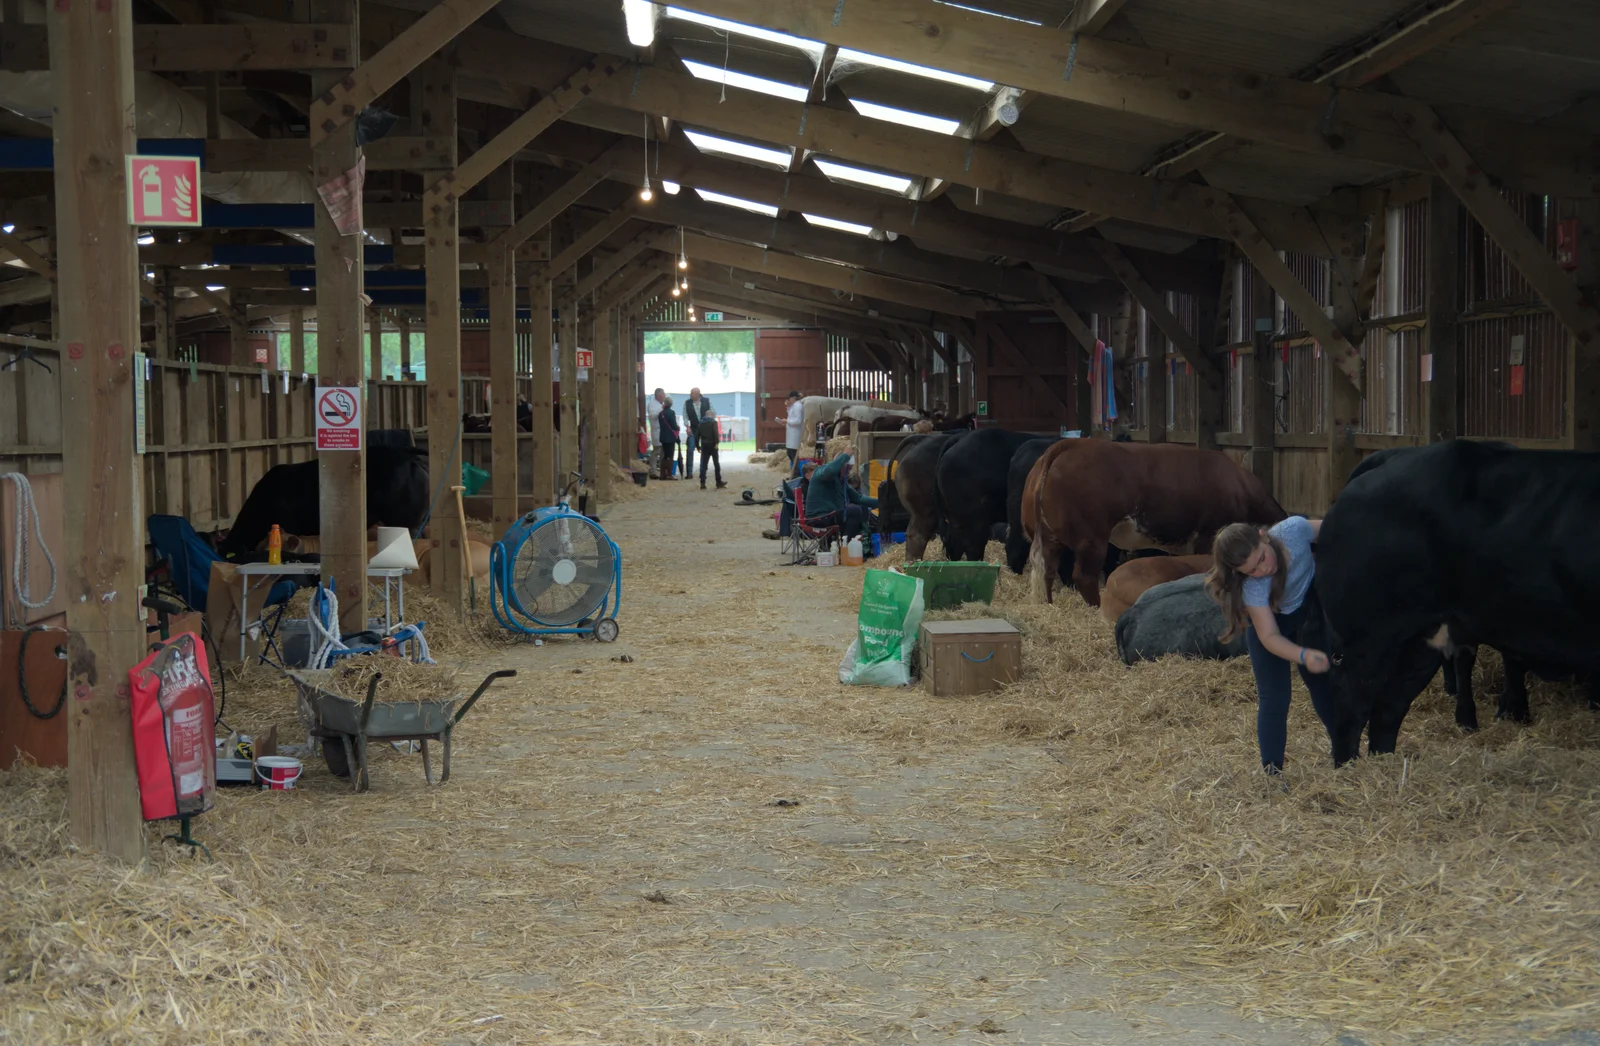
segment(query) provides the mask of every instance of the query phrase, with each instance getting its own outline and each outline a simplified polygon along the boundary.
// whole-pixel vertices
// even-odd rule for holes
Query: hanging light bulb
[[[678,262],[678,269],[687,271],[688,265],[685,246],[685,235],[683,227],[680,225],[680,256]]]
[[[649,115],[645,114],[645,134],[644,138],[645,164],[643,179],[639,197],[642,202],[648,203],[654,198],[649,173],[650,151],[649,152],[650,122]]]
[[[682,292],[679,286],[674,285],[671,292],[673,297],[676,298],[680,297]]]

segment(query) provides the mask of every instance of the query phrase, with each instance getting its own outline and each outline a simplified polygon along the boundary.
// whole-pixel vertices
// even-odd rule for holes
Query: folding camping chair
[[[223,558],[206,542],[199,537],[187,519],[181,516],[156,514],[148,517],[147,526],[149,537],[158,557],[166,567],[172,589],[189,608],[204,613],[207,605],[211,565]],[[294,581],[285,580],[274,584],[262,605],[263,627],[268,640],[268,649],[276,651],[276,629],[283,612],[297,587]],[[266,620],[268,607],[276,608],[270,621]]]
[[[791,566],[810,560],[814,562],[816,554],[840,536],[841,526],[837,524],[819,527],[807,523],[804,514],[804,497],[797,484],[794,489],[795,512],[791,527]]]

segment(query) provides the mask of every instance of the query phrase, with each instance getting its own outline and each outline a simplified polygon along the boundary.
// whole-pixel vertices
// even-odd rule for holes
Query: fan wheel
[[[595,623],[594,630],[595,639],[603,643],[614,642],[618,637],[620,629],[618,624],[614,618],[606,617]]]

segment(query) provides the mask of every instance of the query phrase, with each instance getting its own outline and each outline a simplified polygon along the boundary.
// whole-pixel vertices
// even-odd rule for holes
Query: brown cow
[[[1170,556],[1141,557],[1124,562],[1109,574],[1101,595],[1100,614],[1107,622],[1113,624],[1147,590],[1157,585],[1209,570],[1213,561],[1212,555]]]
[[[1073,553],[1073,584],[1090,606],[1100,606],[1099,580],[1109,544],[1125,549],[1160,548],[1179,556],[1209,552],[1216,530],[1230,523],[1241,521],[1271,525],[1287,515],[1256,478],[1221,452],[1177,445],[1123,443],[1091,439],[1065,439],[1050,447],[1029,472],[1021,503],[1023,533],[1031,541],[1030,564],[1034,596],[1050,603],[1062,553]]]

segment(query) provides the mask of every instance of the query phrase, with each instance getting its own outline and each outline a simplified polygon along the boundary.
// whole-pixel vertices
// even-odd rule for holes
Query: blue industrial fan
[[[621,551],[594,520],[568,509],[564,499],[561,505],[532,511],[513,524],[491,550],[491,608],[497,620],[507,629],[531,635],[558,634],[591,634],[602,643],[616,640],[619,630],[616,617],[621,597]]]

